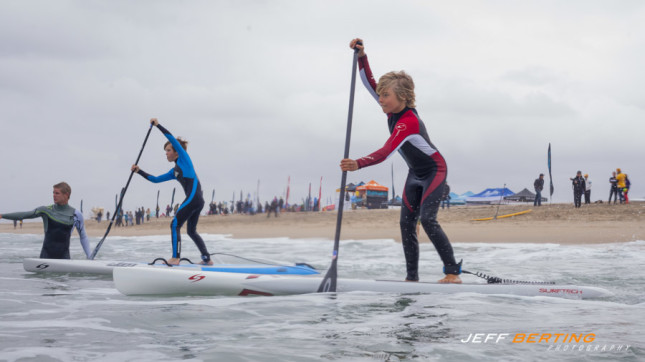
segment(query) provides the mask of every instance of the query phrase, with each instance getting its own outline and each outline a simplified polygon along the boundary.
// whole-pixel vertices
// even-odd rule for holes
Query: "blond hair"
[[[379,94],[383,91],[391,87],[393,92],[394,92],[399,100],[405,102],[407,107],[412,108],[416,108],[415,101],[414,82],[411,76],[404,71],[399,71],[397,72],[393,71],[388,73],[387,73],[380,77],[376,90],[377,94]]]
[[[53,184],[53,188],[57,189],[61,191],[61,193],[71,196],[71,189],[70,185],[65,182],[61,182],[54,185]]]

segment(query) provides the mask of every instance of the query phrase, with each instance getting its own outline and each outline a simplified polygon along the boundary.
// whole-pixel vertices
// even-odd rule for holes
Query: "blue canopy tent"
[[[466,198],[466,202],[469,204],[498,204],[505,201],[502,199],[506,196],[510,196],[516,194],[508,188],[488,188],[483,191],[477,194],[472,195]]]
[[[463,195],[459,195],[451,191],[449,195],[450,197],[449,203],[452,205],[464,205],[466,204],[466,200],[464,196]]]

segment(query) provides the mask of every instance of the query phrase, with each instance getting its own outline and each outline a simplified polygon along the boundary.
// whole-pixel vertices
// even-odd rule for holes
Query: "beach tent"
[[[353,183],[350,183],[346,185],[346,191],[350,192],[354,192],[357,186]],[[336,190],[338,191],[336,192],[340,192],[340,188]],[[363,184],[363,182],[359,183],[362,184]]]
[[[345,188],[346,190],[344,205],[343,209],[348,210],[353,206],[351,205],[359,201],[360,201],[357,195],[356,196],[357,187],[365,185],[362,181],[357,184],[351,183],[347,184]],[[336,191],[334,209],[339,203],[340,191],[339,187]]]
[[[483,191],[477,194],[472,195],[466,198],[466,202],[469,204],[498,204],[503,201],[503,197],[510,196],[514,194],[510,189],[506,188],[488,188]]]
[[[451,191],[449,195],[450,197],[449,203],[452,205],[465,205],[466,203],[466,199],[463,195],[459,195]]]
[[[521,191],[513,195],[504,197],[505,200],[519,202],[534,202],[536,194],[531,192],[526,188]],[[547,201],[547,198],[543,197],[542,196],[542,201],[545,202]]]
[[[389,188],[380,184],[373,180],[365,184],[356,187],[357,196],[360,200],[357,199],[359,206],[365,206],[369,209],[387,208],[388,194]]]

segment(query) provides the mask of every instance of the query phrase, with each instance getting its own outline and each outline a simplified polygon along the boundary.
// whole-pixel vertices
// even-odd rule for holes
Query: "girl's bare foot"
[[[438,283],[448,283],[461,284],[462,282],[459,276],[454,274],[446,274],[444,278],[438,281]]]
[[[178,258],[171,258],[167,260],[167,263],[171,265],[179,265],[180,263],[180,259]]]

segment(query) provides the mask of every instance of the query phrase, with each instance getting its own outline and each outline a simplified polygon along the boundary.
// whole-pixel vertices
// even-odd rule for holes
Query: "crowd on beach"
[[[230,203],[226,202],[217,202],[213,201],[209,204],[207,215],[222,215],[237,214],[246,215],[267,214],[267,218],[272,215],[276,217],[283,212],[319,211],[319,203],[317,198],[313,198],[313,203],[308,204],[306,200],[301,204],[286,204],[283,198],[275,196],[270,202],[266,201],[264,205],[260,202],[255,203],[249,199]],[[165,213],[157,206],[154,212],[149,208],[145,209],[144,207],[139,208],[134,211],[126,211],[120,210],[115,217],[115,227],[122,227],[140,225],[149,222],[151,218],[170,218],[175,216],[180,204],[176,204],[172,207],[169,203],[165,208]],[[99,208],[94,214],[92,218],[99,223],[103,220],[103,212]],[[108,211],[106,215],[108,221],[110,219],[111,213]]]
[[[246,201],[239,200],[236,202],[232,200],[230,205],[226,202],[211,202],[209,205],[208,215],[223,215],[234,214],[253,215],[266,213],[268,218],[272,214],[276,217],[282,212],[293,212],[316,211],[320,211],[319,202],[318,198],[313,198],[307,197],[307,200],[303,200],[302,204],[289,204],[281,197],[276,196],[270,201],[265,201],[264,206],[259,200],[255,202],[247,198]]]
[[[631,183],[627,174],[623,173],[621,169],[617,168],[609,179],[610,189],[608,203],[610,205],[613,197],[614,204],[618,203],[622,204],[629,204],[629,199],[628,195]],[[582,175],[582,171],[577,171],[576,176],[570,179],[572,185],[575,208],[580,208],[582,204],[582,196],[584,195],[585,204],[591,204],[591,196],[592,182],[587,174]],[[541,206],[542,197],[541,195],[544,185],[544,174],[540,174],[538,178],[534,182],[534,188],[536,193],[534,206]],[[602,199],[595,202],[602,203]]]

